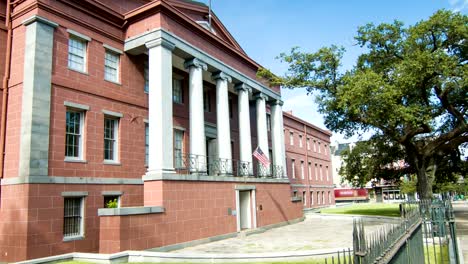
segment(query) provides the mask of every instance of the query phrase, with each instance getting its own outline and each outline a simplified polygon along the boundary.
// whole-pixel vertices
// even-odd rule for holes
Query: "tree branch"
[[[444,92],[441,89],[437,84],[434,88],[434,89],[439,100],[444,108],[451,114],[455,117],[456,117],[459,122],[466,125],[466,121],[464,118],[463,114],[460,113],[449,101],[447,97],[448,92],[449,92],[447,88]]]

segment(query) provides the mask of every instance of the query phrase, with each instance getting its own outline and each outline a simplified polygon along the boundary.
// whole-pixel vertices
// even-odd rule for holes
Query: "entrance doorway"
[[[240,229],[243,230],[252,228],[252,219],[251,215],[252,211],[251,200],[251,191],[240,191],[239,194],[239,207],[240,205],[239,211],[240,217],[239,215],[240,225]]]
[[[212,138],[208,137],[206,139],[206,145],[207,165],[208,163],[207,170],[207,174],[209,175],[213,175],[217,174],[216,167],[214,163],[217,158],[218,155],[217,150],[217,142],[216,138]]]

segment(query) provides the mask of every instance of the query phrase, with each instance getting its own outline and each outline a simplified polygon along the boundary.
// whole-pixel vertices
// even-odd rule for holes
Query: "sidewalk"
[[[463,203],[454,203],[453,206],[455,214],[456,222],[456,231],[458,239],[460,243],[460,250],[462,250],[464,260],[468,260],[468,205],[467,205]]]

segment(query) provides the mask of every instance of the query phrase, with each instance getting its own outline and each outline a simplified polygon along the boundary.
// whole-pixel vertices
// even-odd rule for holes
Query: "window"
[[[316,140],[313,140],[313,151],[316,152],[317,151],[316,148]]]
[[[148,59],[144,61],[144,82],[145,80],[144,87],[144,92],[149,93],[149,68]]]
[[[303,205],[306,206],[306,193],[307,192],[303,191]]]
[[[317,193],[317,205],[320,205],[320,192],[319,191],[315,192]]]
[[[318,153],[321,153],[321,142],[318,142]]]
[[[303,136],[301,135],[299,135],[299,147],[302,148],[303,146],[303,144],[302,140]]]
[[[331,205],[332,198],[331,197],[331,193],[332,192],[328,191],[328,200]]]
[[[211,112],[211,106],[210,99],[210,95],[208,91],[205,91],[204,94],[204,101],[203,99],[204,107],[204,111],[207,112]]]
[[[308,164],[308,174],[309,180],[312,180],[312,166],[310,161]]]
[[[119,82],[119,70],[120,58],[119,54],[116,53],[109,50],[106,50],[105,55],[105,63],[104,76],[105,80],[111,81],[114,82]]]
[[[292,174],[292,178],[295,178],[295,161],[293,158],[291,164]]]
[[[175,164],[175,168],[183,168],[183,147],[184,131],[175,129],[174,132],[174,146]]]
[[[84,116],[84,112],[77,111],[71,110],[67,110],[66,115],[66,122],[65,157],[68,158],[75,159],[79,160],[83,158],[83,132]]]
[[[318,180],[318,166],[316,162],[315,167],[315,171],[314,169],[315,175],[315,180]]]
[[[327,165],[325,169],[326,178],[327,182],[329,179],[329,174],[328,167]]]
[[[183,80],[178,78],[174,78],[173,81],[173,102],[181,104],[183,103],[183,89],[182,84],[183,86]]]
[[[301,179],[304,179],[305,175],[304,177],[304,161],[301,161]]]
[[[293,197],[297,197],[297,190],[294,190],[293,193]]]
[[[307,143],[306,141],[307,146],[307,150],[310,150],[310,138],[307,138]]]
[[[294,145],[294,141],[293,132],[290,132],[290,145],[293,146]]]
[[[327,146],[325,143],[324,148],[324,155],[327,155]]]
[[[148,167],[149,161],[149,124],[147,123],[145,123],[145,163]]]
[[[105,195],[104,198],[104,208],[119,208],[120,206],[120,196],[116,195]]]
[[[322,165],[320,165],[320,171],[319,169],[320,175],[320,180],[323,181],[323,172]]]
[[[314,203],[313,192],[313,191],[311,191],[310,194],[310,206],[311,208]]]
[[[232,98],[229,98],[228,102],[229,106],[228,104],[229,112],[229,116],[232,120],[233,116],[233,102]]]
[[[75,37],[71,36],[69,39],[68,56],[68,67],[71,69],[76,70],[82,72],[86,72],[86,55],[87,43],[85,40]]]
[[[326,204],[325,196],[325,192],[323,190],[322,192],[322,204]]]
[[[118,126],[119,120],[115,118],[108,117],[104,117],[104,160],[117,161],[118,159]]]
[[[266,115],[267,131],[271,131],[271,115],[269,114]]]
[[[84,197],[73,197],[69,198],[64,198],[64,216],[63,233],[64,237],[68,237],[83,236],[83,211],[84,213],[83,206]]]

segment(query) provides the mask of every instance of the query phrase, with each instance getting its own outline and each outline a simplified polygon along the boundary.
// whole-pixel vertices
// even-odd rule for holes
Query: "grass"
[[[381,216],[396,217],[400,217],[399,204],[391,204],[375,203],[370,204],[354,204],[350,206],[334,208],[330,208],[322,209],[320,213],[333,214],[339,214],[358,215]]]
[[[449,253],[448,246],[446,245],[438,246],[440,245],[435,245],[435,249],[431,244],[427,248],[425,244],[424,246],[425,260],[426,262],[429,255],[430,264],[431,263],[438,263],[449,264]],[[441,258],[440,254],[442,250],[442,261],[441,263]]]

